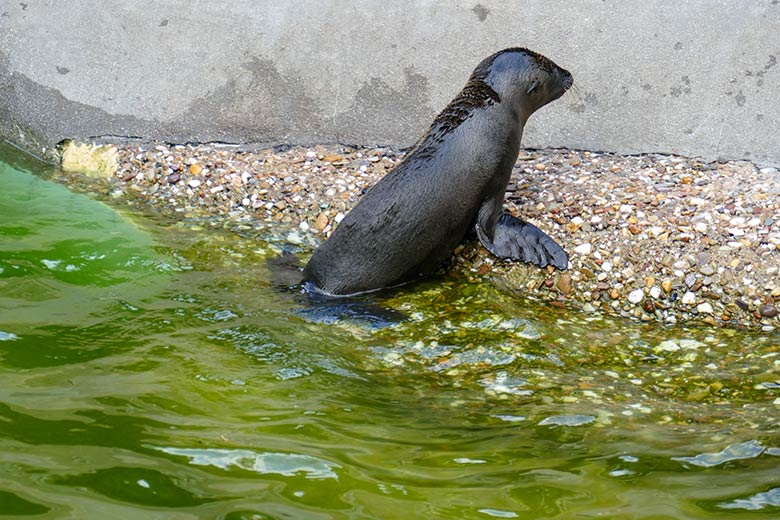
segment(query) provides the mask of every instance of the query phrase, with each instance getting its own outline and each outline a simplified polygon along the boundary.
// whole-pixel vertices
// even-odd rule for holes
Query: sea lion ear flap
[[[526,94],[529,95],[535,91],[538,87],[539,85],[538,81],[534,80],[532,80],[529,85]]]

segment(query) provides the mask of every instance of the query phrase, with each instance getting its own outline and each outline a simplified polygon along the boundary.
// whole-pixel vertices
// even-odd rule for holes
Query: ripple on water
[[[538,423],[541,426],[579,426],[589,424],[595,421],[596,417],[588,415],[556,415],[545,418]]]
[[[171,455],[188,457],[191,464],[202,466],[213,466],[224,470],[241,469],[261,474],[277,474],[289,477],[303,475],[308,479],[339,479],[336,470],[341,469],[341,465],[308,455],[289,453],[267,452],[258,452],[242,449],[195,449],[164,447],[158,447],[157,450]]]
[[[755,458],[762,454],[766,448],[758,441],[752,440],[746,442],[730,445],[719,452],[713,453],[703,453],[690,457],[673,457],[673,460],[687,463],[695,466],[706,467],[713,467],[730,461]]]
[[[2,331],[0,331],[0,341],[11,341],[19,339],[17,335],[15,334]]]
[[[774,488],[764,492],[760,492],[746,498],[739,498],[732,501],[718,504],[718,507],[722,509],[742,509],[750,511],[757,511],[769,508],[776,509],[780,509],[780,488]]]

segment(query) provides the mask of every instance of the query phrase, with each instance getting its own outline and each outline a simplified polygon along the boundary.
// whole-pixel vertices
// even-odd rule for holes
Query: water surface
[[[780,516],[780,344],[778,334],[663,326],[603,318],[533,302],[472,273],[456,271],[392,294],[380,303],[410,318],[383,329],[358,321],[324,319],[271,287],[264,260],[282,244],[215,231],[205,222],[173,222],[107,204],[47,180],[50,171],[6,148],[0,150],[0,316],[0,514],[46,518],[471,519],[508,518],[774,518]]]

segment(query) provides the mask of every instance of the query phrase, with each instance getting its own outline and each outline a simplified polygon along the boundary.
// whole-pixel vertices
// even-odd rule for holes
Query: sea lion
[[[502,212],[502,203],[513,165],[517,161],[524,124],[533,112],[564,94],[573,84],[572,75],[542,55],[524,48],[510,48],[495,53],[480,62],[462,90],[434,120],[430,128],[417,142],[402,161],[365,193],[332,234],[314,253],[303,272],[304,281],[310,290],[334,296],[352,295],[399,285],[430,274],[446,260],[469,232],[473,229],[481,243],[495,256],[528,262],[543,267],[550,264],[560,269],[567,269],[568,258],[564,250],[548,236],[533,225]]]

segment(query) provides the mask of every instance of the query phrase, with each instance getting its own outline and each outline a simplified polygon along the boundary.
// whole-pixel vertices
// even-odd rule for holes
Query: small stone
[[[694,293],[690,291],[686,291],[683,295],[681,300],[683,304],[688,305],[695,303],[696,299],[696,297]]]
[[[613,264],[611,262],[607,261],[606,261],[602,263],[601,267],[604,272],[611,272],[613,268]]]
[[[662,281],[661,285],[663,289],[667,294],[671,292],[673,285],[671,280],[667,279],[666,279]]]
[[[201,185],[201,181],[197,179],[191,179],[188,183],[189,186],[193,188],[196,188],[200,186]]]
[[[741,310],[746,311],[749,309],[749,304],[744,301],[740,299],[736,299],[735,303]]]
[[[647,276],[644,280],[645,282],[645,286],[649,288],[654,286],[656,282],[656,281],[655,277],[651,276]]]
[[[745,235],[745,231],[739,228],[733,227],[732,228],[728,228],[727,230],[731,235],[736,237]]]
[[[659,226],[653,226],[648,229],[649,236],[654,237],[659,237],[664,232],[664,228]]]
[[[628,298],[629,302],[636,304],[640,303],[644,298],[644,290],[642,289],[635,289],[629,293]]]
[[[764,317],[771,318],[775,318],[778,314],[778,309],[773,305],[769,304],[761,306],[759,310],[759,314]]]
[[[685,285],[689,287],[689,288],[693,286],[696,282],[696,277],[693,273],[689,273],[685,276],[684,281]]]
[[[655,347],[653,350],[657,352],[663,351],[666,352],[675,352],[680,350],[680,346],[673,340],[665,340]]]
[[[589,243],[584,243],[575,247],[574,251],[579,255],[588,255],[591,253],[592,249],[592,245]]]
[[[654,286],[650,288],[649,293],[652,298],[658,299],[661,295],[661,289],[656,286]]]
[[[202,173],[203,169],[202,165],[198,163],[197,163],[190,165],[189,170],[190,174],[195,175],[199,175]]]
[[[572,288],[572,278],[569,274],[565,273],[559,277],[557,284],[558,289],[562,294],[567,295],[571,294]]]
[[[704,264],[706,265],[702,265],[699,269],[699,272],[703,275],[707,276],[711,276],[715,273],[715,269],[710,265],[708,264]]]
[[[167,178],[167,182],[173,184],[179,181],[180,179],[180,175],[177,173],[176,173],[169,175]]]
[[[545,165],[541,163],[538,163],[534,165],[534,169],[538,171],[543,171],[547,168],[546,167]]]
[[[326,155],[321,159],[325,162],[333,163],[334,162],[340,161],[344,158],[340,155],[336,154],[328,154],[330,155]]]
[[[327,227],[328,223],[329,223],[328,218],[324,213],[321,213],[317,215],[315,225],[316,229],[321,232]]]
[[[702,304],[697,305],[697,311],[701,314],[713,314],[714,310],[711,304],[707,302],[700,303]]]
[[[286,207],[286,203],[283,201],[276,201],[278,202],[274,203],[274,207],[281,211],[285,209]]]

